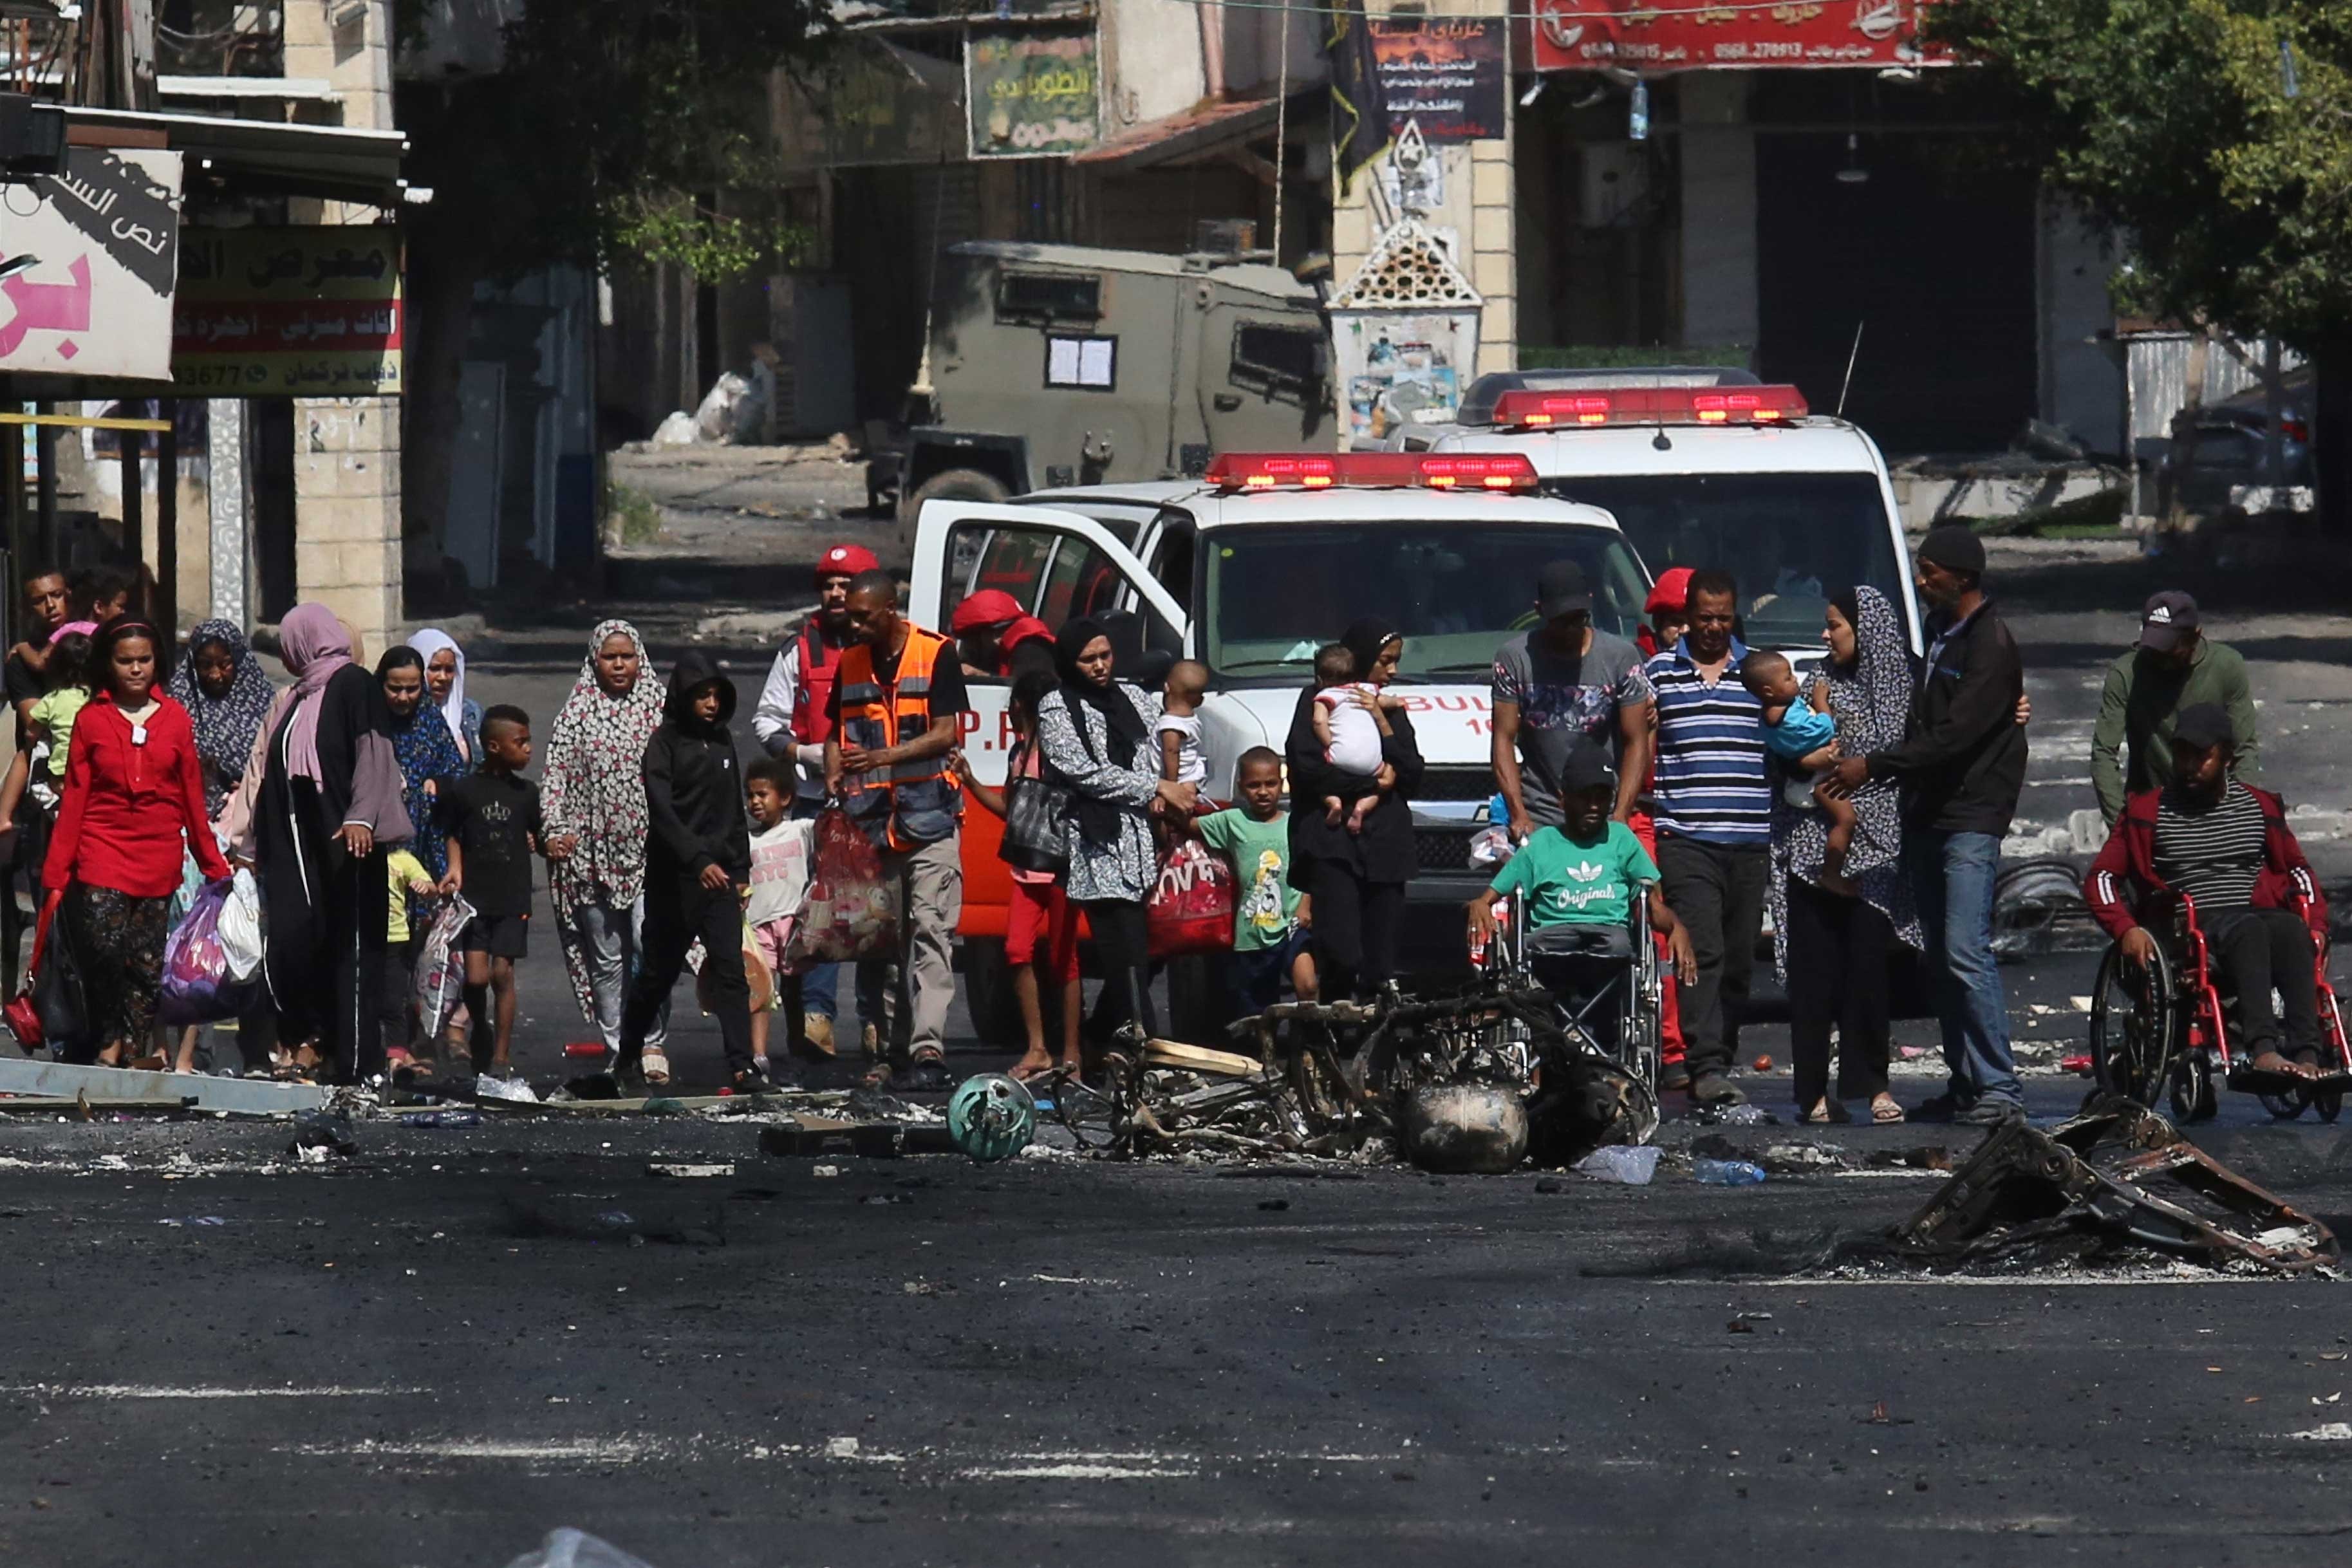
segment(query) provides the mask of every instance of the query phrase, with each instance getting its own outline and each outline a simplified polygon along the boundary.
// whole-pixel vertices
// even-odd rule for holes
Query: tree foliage
[[[2124,237],[2130,304],[2153,313],[2208,321],[2242,335],[2273,334],[2309,352],[2352,338],[2352,0],[1941,0],[1927,10],[1931,32],[2012,95],[2026,123],[2026,144],[2048,182]]]
[[[821,52],[826,42],[825,10],[813,0],[564,0],[528,5],[505,32],[504,68],[496,79],[450,87],[436,112],[404,118],[415,137],[412,178],[457,197],[444,211],[473,226],[489,273],[514,273],[555,261],[596,266],[630,259],[670,261],[712,278],[742,272],[766,261],[787,261],[806,236],[761,208],[779,181],[772,161],[768,90],[772,71]],[[738,193],[721,205],[709,200],[719,192]]]

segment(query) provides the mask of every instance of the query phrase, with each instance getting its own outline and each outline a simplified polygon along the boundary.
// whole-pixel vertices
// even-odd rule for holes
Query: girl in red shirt
[[[150,1062],[140,1050],[152,1034],[171,899],[181,884],[184,852],[191,852],[208,881],[230,876],[208,825],[193,722],[182,705],[156,689],[160,637],[152,625],[120,616],[99,629],[92,650],[96,693],[75,724],[58,818],[48,849],[42,885],[65,889],[63,907],[80,962],[99,1062],[111,1066],[140,1056],[139,1065],[163,1066],[160,1052]]]

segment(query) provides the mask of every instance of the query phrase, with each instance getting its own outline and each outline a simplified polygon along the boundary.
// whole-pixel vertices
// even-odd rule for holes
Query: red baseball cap
[[[854,576],[863,572],[878,569],[878,560],[868,549],[854,544],[836,544],[828,549],[818,559],[814,574],[820,584],[827,578],[837,576]]]
[[[1658,578],[1643,606],[1645,616],[1664,611],[1680,614],[1686,610],[1688,584],[1695,572],[1689,567],[1676,567],[1668,570]]]
[[[950,630],[959,635],[978,627],[1012,621],[1024,615],[1021,605],[1010,594],[1001,590],[982,590],[970,595],[960,603],[951,616]]]

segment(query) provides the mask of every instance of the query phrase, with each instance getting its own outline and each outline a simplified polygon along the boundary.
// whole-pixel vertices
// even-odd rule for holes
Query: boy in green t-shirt
[[[1282,758],[1268,747],[1245,751],[1236,763],[1236,785],[1244,804],[1192,822],[1205,846],[1231,860],[1238,888],[1234,946],[1226,966],[1234,1017],[1258,1014],[1280,1000],[1283,979],[1287,975],[1297,1000],[1313,1000],[1317,994],[1316,969],[1307,943],[1310,901],[1288,884],[1289,818],[1282,809]]]
[[[1487,889],[1466,906],[1473,949],[1491,940],[1496,926],[1494,905],[1502,898],[1519,898],[1527,913],[1530,957],[1575,953],[1631,958],[1631,899],[1637,885],[1644,891],[1654,929],[1666,938],[1677,974],[1687,984],[1695,978],[1696,964],[1689,936],[1659,893],[1659,871],[1630,827],[1611,816],[1617,780],[1608,757],[1597,745],[1577,745],[1562,763],[1561,792],[1565,826],[1538,829],[1496,875]]]

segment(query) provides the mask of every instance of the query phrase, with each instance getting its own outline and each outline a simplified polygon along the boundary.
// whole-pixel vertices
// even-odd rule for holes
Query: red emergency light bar
[[[1497,399],[1492,419],[1494,426],[1529,428],[1561,428],[1583,426],[1781,423],[1805,417],[1810,411],[1804,398],[1793,384],[1713,388],[1667,387],[1599,388],[1555,392],[1523,390],[1505,393]]]
[[[1369,452],[1331,455],[1226,453],[1214,458],[1207,472],[1208,482],[1225,490],[1349,488],[1419,488],[1527,493],[1536,490],[1538,479],[1531,462],[1522,454],[1429,454]]]

